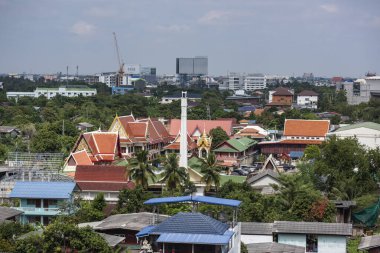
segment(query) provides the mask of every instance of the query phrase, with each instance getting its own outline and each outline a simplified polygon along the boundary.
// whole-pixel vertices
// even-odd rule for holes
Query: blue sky
[[[48,73],[65,72],[68,64],[70,72],[75,72],[75,66],[79,65],[79,74],[87,74],[105,71],[117,71],[117,61],[112,33],[116,31],[123,60],[127,63],[139,63],[145,66],[156,66],[159,74],[175,74],[175,57],[209,56],[209,74],[220,75],[229,72],[245,72],[290,75],[301,75],[305,72],[312,72],[317,76],[361,76],[368,71],[380,73],[380,1],[374,0],[319,1],[315,0],[145,0],[0,0],[0,73],[28,72],[39,73]]]

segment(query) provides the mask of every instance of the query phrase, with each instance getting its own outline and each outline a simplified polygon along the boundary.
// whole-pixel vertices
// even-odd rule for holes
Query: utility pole
[[[68,85],[68,70],[69,66],[67,66],[66,71],[66,85]]]
[[[76,69],[76,76],[78,80],[79,78],[79,67],[77,64]]]

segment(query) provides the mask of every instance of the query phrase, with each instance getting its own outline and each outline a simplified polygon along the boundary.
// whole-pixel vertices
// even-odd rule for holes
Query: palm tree
[[[179,167],[177,155],[175,154],[169,154],[166,158],[164,162],[164,170],[163,174],[164,176],[162,180],[167,183],[166,184],[169,191],[170,190],[179,189],[183,184],[185,181],[187,177],[186,169],[183,167]]]
[[[214,153],[209,153],[207,157],[202,159],[201,160],[200,168],[201,170],[202,175],[203,173],[202,181],[206,183],[206,191],[209,191],[212,185],[214,185],[216,190],[217,192],[217,190],[220,185],[220,173],[222,170],[222,168],[219,163]]]
[[[131,178],[137,184],[135,185],[140,185],[145,189],[147,189],[149,180],[150,178],[153,182],[156,178],[156,177],[154,172],[157,168],[148,163],[148,151],[144,150],[143,150],[136,154],[136,157],[128,159],[128,163],[127,168],[126,175],[130,174],[129,175]]]

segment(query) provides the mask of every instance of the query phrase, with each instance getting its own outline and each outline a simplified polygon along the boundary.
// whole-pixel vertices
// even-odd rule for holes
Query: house
[[[230,139],[221,143],[212,151],[215,153],[217,160],[221,161],[222,165],[228,167],[238,166],[243,165],[248,165],[252,164],[255,152],[254,148],[257,143],[258,142],[247,137],[238,138]]]
[[[135,153],[140,151],[145,150],[149,151],[149,158],[154,158],[160,155],[163,150],[163,147],[170,143],[174,139],[169,134],[167,130],[161,121],[154,119],[149,118],[137,120],[132,114],[125,116],[116,116],[113,121],[109,129],[109,132],[115,132],[119,134],[121,152],[122,156],[128,158],[133,157]],[[177,131],[176,135],[179,133]]]
[[[319,94],[313,91],[309,90],[304,90],[298,94],[297,97],[297,106],[301,108],[312,109],[317,109],[318,105],[318,96]]]
[[[233,134],[233,128],[234,120],[232,119],[223,119],[219,120],[187,120],[187,130],[190,137],[195,141],[197,141],[199,137],[204,133],[202,132],[206,132],[207,135],[210,135],[210,131],[215,128],[220,127],[226,132],[228,136],[232,136]],[[172,119],[169,123],[169,128],[168,126],[170,136],[174,136],[173,137],[177,136],[180,131],[181,121],[180,119]]]
[[[121,154],[119,136],[117,132],[108,132],[94,131],[92,132],[82,133],[79,137],[75,144],[71,153],[66,160],[64,167],[64,172],[71,172],[75,171],[77,165],[93,165],[110,164],[119,158],[121,158]]]
[[[62,214],[66,214],[72,211],[69,207],[74,197],[74,192],[79,190],[75,182],[38,182],[34,181],[30,182],[24,181],[17,181],[10,195],[10,199],[20,199],[20,206],[14,209],[24,212],[21,214],[20,221],[23,223],[33,223],[38,222],[44,225],[48,225],[52,217]],[[65,206],[68,208],[65,210]]]
[[[285,109],[290,108],[292,107],[294,92],[284,87],[279,87],[273,91],[270,91],[269,94],[269,103],[266,104],[267,107],[276,107],[281,109]]]
[[[13,126],[0,126],[0,138],[3,137],[11,137],[13,138],[18,136],[22,133],[21,132],[20,130]]]
[[[248,222],[242,223],[242,242],[253,243],[266,243],[270,238],[270,228],[272,228],[272,234],[273,242],[302,247],[306,249],[304,252],[333,253],[345,253],[347,245],[347,237],[352,236],[352,224],[342,223],[305,222],[275,221],[271,227],[270,223],[264,223],[261,225],[255,222]],[[261,234],[261,238],[257,236]]]
[[[260,172],[253,176],[249,178],[247,178],[247,184],[249,184],[254,190],[266,195],[274,194],[275,192],[272,186],[273,184],[277,185],[281,185],[278,179],[279,175],[276,171],[268,169],[261,172]]]
[[[106,202],[110,204],[115,204],[118,200],[119,191],[126,189],[135,189],[135,184],[131,181],[130,181],[126,175],[126,169],[124,166],[104,165],[78,165],[76,168],[75,177],[74,179],[81,190],[80,195],[83,200],[92,200],[100,193],[104,193],[104,197]]]
[[[356,202],[355,201],[351,201],[335,200],[337,201],[333,201],[335,205],[336,211],[336,222],[339,223],[351,223],[352,221],[352,209],[356,206]]]
[[[77,226],[84,227],[89,226],[97,232],[99,232],[110,235],[117,235],[125,237],[124,243],[131,245],[137,245],[138,243],[136,236],[136,234],[144,228],[151,225],[160,223],[167,219],[167,218],[171,216],[145,212],[139,212],[141,213],[136,213],[120,214],[112,215],[101,221],[82,223]]]
[[[262,154],[266,154],[267,155],[272,154],[276,155],[283,154],[290,154],[291,151],[299,151],[304,152],[305,148],[309,145],[319,145],[326,140],[329,131],[330,125],[330,120],[314,120],[292,119],[285,119],[284,130],[281,140],[275,141],[268,141],[260,142],[259,145]]]
[[[338,138],[344,138],[355,137],[357,138],[359,143],[366,146],[368,148],[374,149],[378,147],[380,147],[380,124],[379,124],[372,122],[363,122],[361,123],[360,123],[349,125],[339,128],[333,132],[329,133],[329,136],[335,136]]]
[[[248,137],[255,140],[259,141],[263,140],[269,135],[268,131],[257,125],[247,125],[247,126],[237,132],[234,136],[237,137]]]
[[[380,235],[374,235],[372,236],[368,236],[362,237],[360,243],[358,247],[358,250],[363,251],[365,251],[369,253],[376,253],[380,252]]]
[[[0,206],[0,223],[6,220],[9,221],[14,221],[19,220],[21,215],[24,212],[19,210],[18,210],[8,207],[4,206]]]
[[[236,227],[232,228],[228,225],[203,214],[195,212],[189,213],[184,213],[180,212],[173,216],[168,218],[164,221],[156,226],[150,228],[148,234],[153,246],[158,245],[156,252],[159,248],[163,252],[175,252],[188,253],[195,252],[199,253],[220,252],[236,253],[240,252],[240,237],[238,224]],[[136,236],[143,236],[141,232]]]

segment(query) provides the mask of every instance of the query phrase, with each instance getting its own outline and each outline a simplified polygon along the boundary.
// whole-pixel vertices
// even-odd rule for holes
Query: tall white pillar
[[[182,92],[181,103],[181,122],[180,143],[180,157],[179,166],[181,167],[185,167],[187,170],[188,164],[188,158],[187,156],[188,152],[187,147],[187,92]]]

